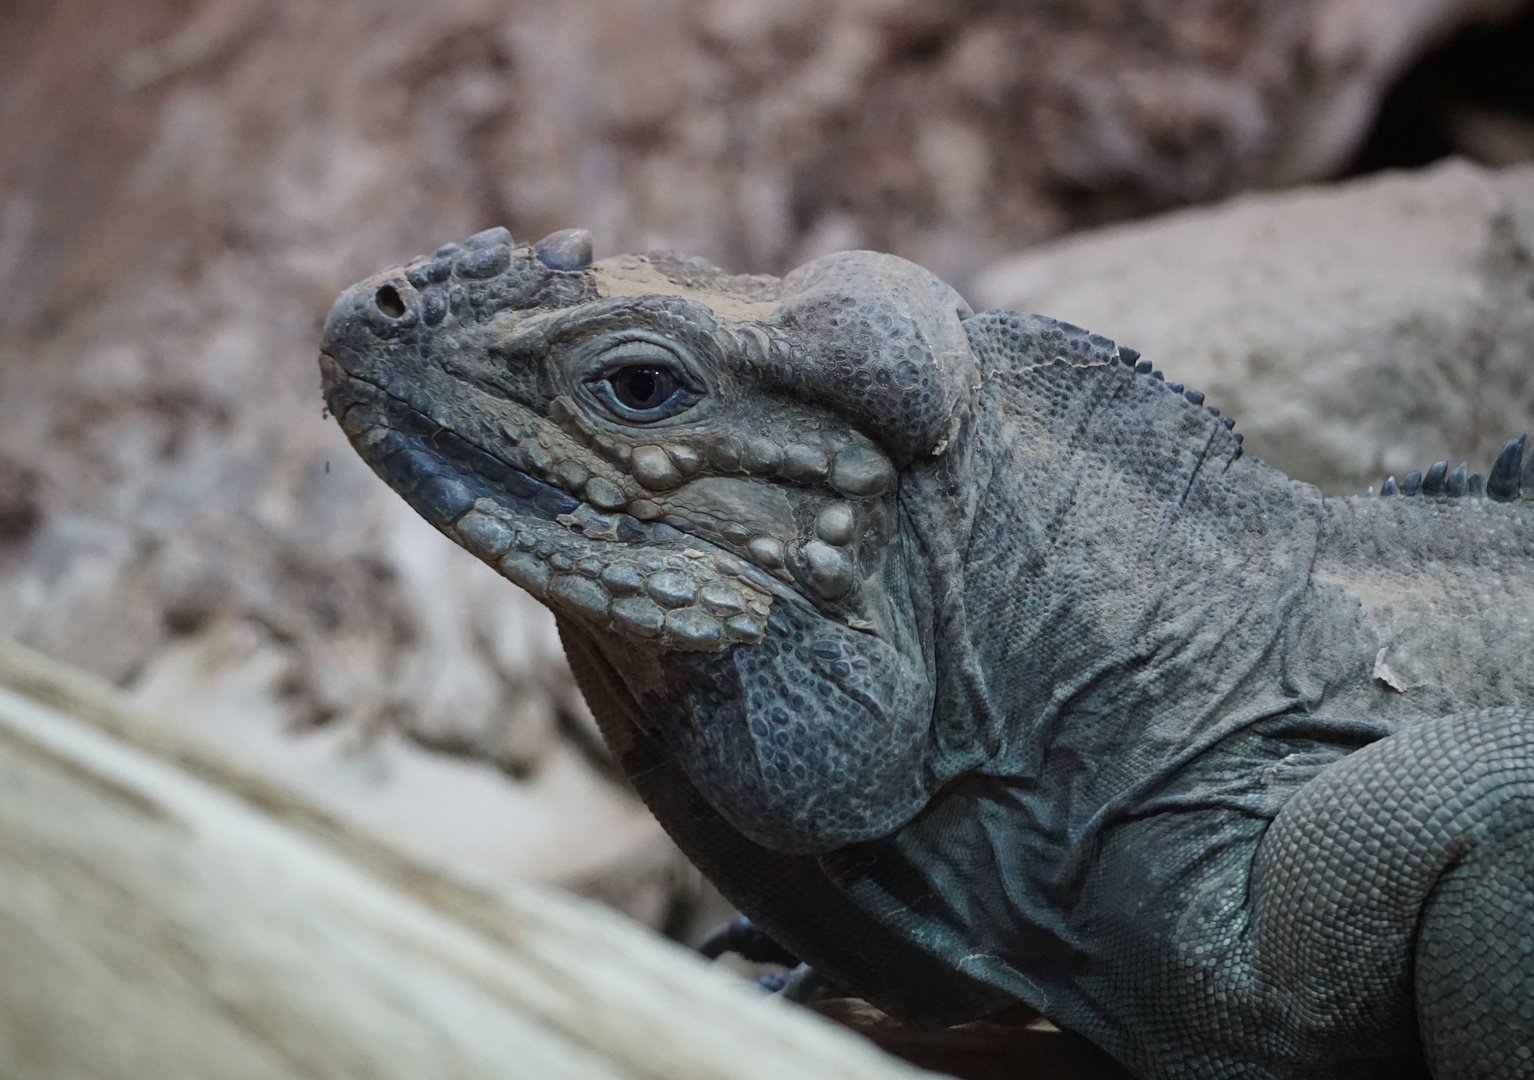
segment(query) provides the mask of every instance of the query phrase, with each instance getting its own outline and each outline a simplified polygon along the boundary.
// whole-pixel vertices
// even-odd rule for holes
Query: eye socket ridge
[[[692,381],[677,355],[665,346],[648,340],[630,340],[606,351],[601,357],[601,366],[597,373],[586,381],[587,388],[611,411],[625,420],[645,422],[668,418],[694,405],[702,395],[692,387]]]

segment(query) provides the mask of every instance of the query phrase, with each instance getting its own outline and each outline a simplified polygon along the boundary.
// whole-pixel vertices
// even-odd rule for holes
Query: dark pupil
[[[675,380],[670,373],[660,368],[644,366],[634,366],[622,369],[611,378],[615,394],[622,404],[637,411],[649,410],[664,404],[671,396],[675,388]]]

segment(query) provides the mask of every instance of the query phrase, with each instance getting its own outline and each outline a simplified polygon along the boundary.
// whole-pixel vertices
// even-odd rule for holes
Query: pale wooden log
[[[0,1077],[254,1080],[294,1077],[394,1080],[608,1077],[890,1080],[925,1076],[814,1016],[769,1000],[605,908],[538,887],[481,889],[414,866],[265,782],[255,781],[122,708],[104,686],[25,651],[0,646]]]

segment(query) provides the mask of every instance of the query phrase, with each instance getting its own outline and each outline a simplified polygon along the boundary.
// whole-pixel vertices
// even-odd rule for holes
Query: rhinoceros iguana
[[[1534,1077],[1534,503],[1534,456],[1511,442],[1484,479],[1440,465],[1368,497],[1328,498],[1244,453],[1230,420],[1114,342],[1051,318],[971,308],[934,275],[893,256],[854,251],[816,259],[783,277],[737,276],[668,252],[591,261],[590,234],[571,229],[529,246],[496,228],[364,280],[342,295],[328,318],[320,357],[327,403],[365,461],[431,523],[553,609],[574,672],[617,760],[675,841],[772,940],[899,1018],[948,1024],[1025,1002],[1147,1077]]]

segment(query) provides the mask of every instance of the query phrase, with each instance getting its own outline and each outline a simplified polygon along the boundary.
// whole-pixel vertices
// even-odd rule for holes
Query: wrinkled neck
[[[1321,502],[1314,490],[1241,455],[1239,445],[1210,415],[1157,382],[1116,365],[1078,366],[1058,361],[989,372],[980,405],[947,455],[910,480],[901,497],[918,564],[927,566],[927,643],[936,680],[933,769],[938,781],[973,770],[1028,779],[1058,766],[1081,775],[1084,811],[1254,719],[1295,707],[1298,695],[1271,671],[1302,596],[1316,542]]]

